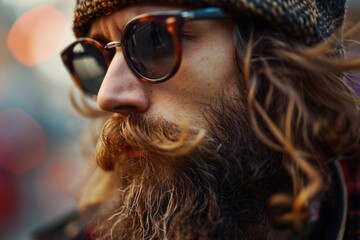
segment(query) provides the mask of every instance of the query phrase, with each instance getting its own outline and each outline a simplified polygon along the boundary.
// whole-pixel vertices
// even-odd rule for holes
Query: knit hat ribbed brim
[[[89,29],[91,22],[97,17],[109,14],[129,4],[142,3],[178,4],[190,6],[214,6],[232,10],[239,13],[239,15],[255,17],[264,20],[271,26],[303,42],[308,45],[312,45],[320,42],[329,37],[341,27],[344,19],[346,4],[346,0],[77,0],[77,4],[75,10],[74,27],[73,29],[76,37],[80,37],[85,35]]]

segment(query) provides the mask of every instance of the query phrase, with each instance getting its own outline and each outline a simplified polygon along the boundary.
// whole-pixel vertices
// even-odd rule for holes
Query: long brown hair
[[[347,59],[344,55],[341,34],[337,33],[327,40],[315,46],[307,46],[280,33],[275,33],[263,27],[262,23],[254,23],[251,28],[239,24],[235,31],[236,47],[236,58],[247,93],[247,108],[252,128],[261,141],[274,150],[283,154],[282,163],[292,178],[293,194],[275,193],[270,200],[270,206],[288,206],[291,210],[281,216],[280,221],[292,223],[295,228],[300,228],[305,220],[309,218],[309,206],[311,201],[320,197],[326,190],[331,180],[328,172],[328,163],[346,158],[354,158],[359,155],[360,147],[360,102],[358,97],[347,81],[346,72],[356,71],[360,70],[360,58]]]

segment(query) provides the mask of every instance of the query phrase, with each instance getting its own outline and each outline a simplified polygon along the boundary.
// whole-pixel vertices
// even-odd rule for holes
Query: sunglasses
[[[176,73],[180,66],[182,49],[181,46],[181,31],[184,23],[188,21],[209,19],[226,18],[231,16],[219,8],[212,7],[194,10],[182,10],[155,12],[139,15],[128,22],[124,28],[121,38],[119,42],[110,42],[104,45],[96,40],[89,38],[80,38],[63,50],[61,54],[62,60],[77,85],[87,94],[91,96],[96,97],[111,61],[116,52],[116,48],[121,48],[125,61],[133,73],[142,81],[154,83],[159,83],[168,80]]]

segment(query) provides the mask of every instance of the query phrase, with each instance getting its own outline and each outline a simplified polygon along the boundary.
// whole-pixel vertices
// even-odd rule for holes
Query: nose
[[[149,97],[146,91],[146,84],[138,79],[131,71],[129,67],[126,63],[123,55],[121,51],[117,51],[117,52],[112,60],[104,79],[98,94],[97,99],[98,106],[104,111],[125,114],[145,112],[149,106]]]

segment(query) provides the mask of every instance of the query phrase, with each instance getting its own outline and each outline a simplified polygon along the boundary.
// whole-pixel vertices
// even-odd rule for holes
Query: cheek
[[[190,120],[191,124],[206,128],[206,123],[202,113],[208,112],[210,107],[219,102],[217,99],[224,96],[219,95],[224,91],[228,95],[228,89],[233,88],[235,80],[234,76],[234,64],[232,55],[233,53],[230,48],[216,49],[216,45],[203,44],[192,48],[187,47],[183,53],[183,60],[179,69],[175,76],[170,80],[160,84],[156,85],[152,94],[153,105],[155,110],[169,120],[180,123],[184,120]]]
[[[218,49],[211,45],[203,49],[198,49],[182,63],[178,73],[178,77],[185,81],[188,86],[194,91],[196,95],[200,97],[210,95],[215,95],[222,89],[226,88],[226,86],[233,83],[235,73],[233,53],[232,49],[228,48]]]

